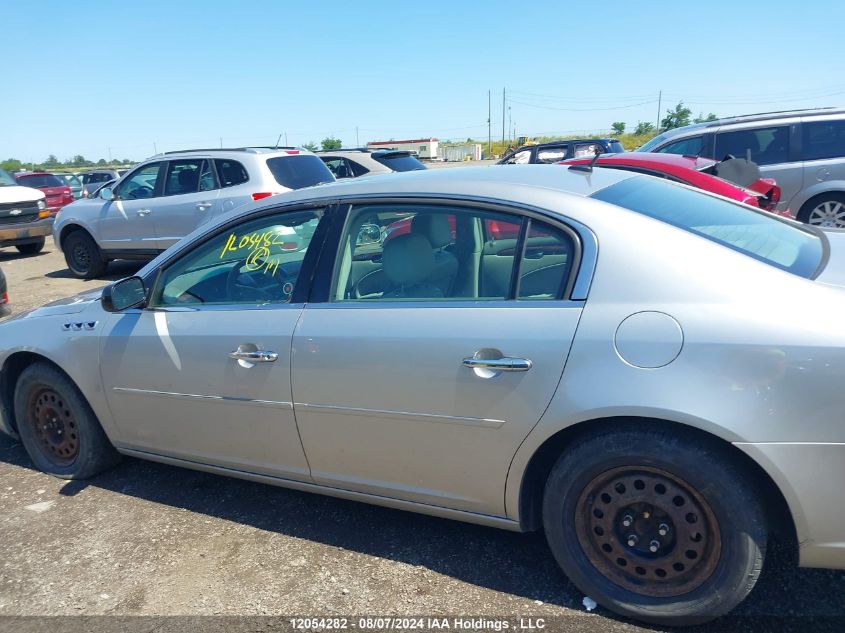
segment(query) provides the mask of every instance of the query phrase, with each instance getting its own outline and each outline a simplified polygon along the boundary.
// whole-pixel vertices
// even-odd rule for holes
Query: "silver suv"
[[[372,150],[361,148],[353,149],[328,150],[317,153],[338,180],[368,175],[387,174],[397,172],[425,170],[426,166],[411,152],[400,150]]]
[[[108,262],[117,259],[151,259],[205,222],[242,204],[292,190],[333,181],[334,177],[322,161],[309,151],[297,148],[239,148],[180,151],[160,154],[142,162],[112,185],[103,187],[95,198],[77,200],[61,210],[53,226],[53,236],[57,247],[63,251],[69,269],[78,278],[91,278],[102,274]]]
[[[642,146],[637,151],[703,156],[719,160],[728,155],[750,159],[758,164],[763,177],[774,178],[782,191],[777,211],[791,210],[799,221],[819,226],[845,228],[845,109],[820,108],[739,116],[670,130],[657,136]]]

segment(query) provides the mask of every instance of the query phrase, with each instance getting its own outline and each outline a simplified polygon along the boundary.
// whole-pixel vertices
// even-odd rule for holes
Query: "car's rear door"
[[[196,157],[197,158],[175,159],[168,161],[167,174],[164,182],[163,193],[154,210],[154,217],[159,249],[164,250],[205,222],[218,211],[220,188],[210,158]]]
[[[319,226],[327,212],[321,207],[308,207],[276,211],[235,221],[164,264],[160,272],[153,273],[148,307],[111,315],[103,327],[100,370],[106,396],[120,434],[119,443],[129,449],[250,472],[302,480],[308,480],[308,467],[296,428],[290,388],[290,352],[293,329],[302,312],[310,278],[323,240]]]
[[[314,480],[326,485],[422,503],[496,515],[504,514],[504,485],[510,461],[517,448],[542,415],[558,385],[582,309],[582,302],[567,298],[581,250],[579,238],[566,226],[518,213],[460,203],[407,202],[400,204],[354,204],[337,239],[339,246],[336,262],[322,261],[314,290],[293,338],[292,378],[296,417]],[[353,271],[358,259],[383,266],[381,278],[372,274],[365,293],[356,287]],[[493,225],[510,247],[497,250],[495,263],[484,255]],[[381,243],[373,245],[371,226],[381,226]],[[418,216],[441,216],[435,221],[417,222]],[[434,249],[434,264],[425,252],[433,244],[441,245]],[[456,271],[451,282],[442,283],[449,270]]]

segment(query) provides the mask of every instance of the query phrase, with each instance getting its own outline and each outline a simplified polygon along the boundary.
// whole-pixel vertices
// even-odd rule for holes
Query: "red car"
[[[74,201],[71,189],[64,180],[53,174],[45,172],[26,172],[14,174],[15,179],[19,185],[38,189],[45,192],[47,208],[51,213],[56,214],[64,206]]]
[[[630,152],[631,153],[604,154],[597,157],[594,164],[601,167],[623,169],[670,179],[695,187],[793,219],[795,215],[789,210],[779,212],[775,210],[782,191],[772,178],[761,178],[757,165],[743,159],[732,159],[719,162],[699,157],[660,153]],[[589,158],[579,158],[559,162],[558,165],[587,165],[594,161]]]

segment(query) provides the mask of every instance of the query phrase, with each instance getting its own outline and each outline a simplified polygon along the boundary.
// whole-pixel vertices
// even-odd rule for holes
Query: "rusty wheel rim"
[[[33,390],[29,400],[29,423],[34,433],[38,447],[44,457],[57,466],[66,466],[72,464],[78,456],[79,450],[79,432],[69,403],[55,390],[47,387]]]
[[[585,488],[576,505],[576,534],[582,549],[593,566],[604,576],[619,586],[642,595],[654,597],[667,597],[685,594],[701,586],[713,573],[721,554],[721,538],[718,524],[709,505],[694,488],[681,479],[663,470],[647,467],[620,467],[605,472],[595,477]]]

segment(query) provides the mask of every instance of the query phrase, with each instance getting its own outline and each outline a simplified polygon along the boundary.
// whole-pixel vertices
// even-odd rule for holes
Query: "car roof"
[[[174,159],[182,157],[191,157],[200,154],[204,156],[212,155],[221,158],[242,159],[246,155],[261,155],[265,157],[287,156],[298,155],[310,155],[314,153],[302,147],[283,146],[275,147],[261,147],[221,148],[208,148],[192,149],[164,152],[155,155],[145,160],[160,159]]]

